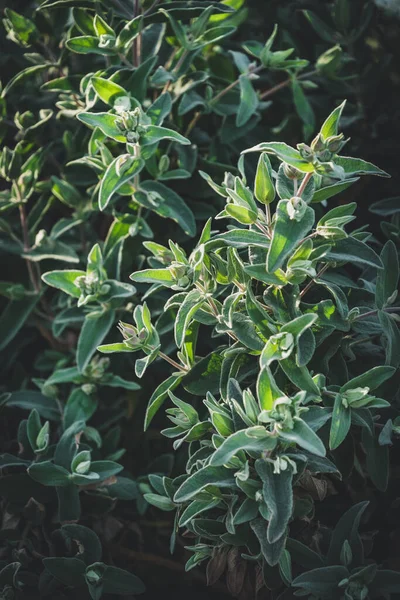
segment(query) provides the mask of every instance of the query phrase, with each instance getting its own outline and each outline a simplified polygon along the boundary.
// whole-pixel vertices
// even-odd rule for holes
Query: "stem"
[[[234,88],[239,84],[240,78],[237,78],[237,79],[222,90],[210,101],[210,104],[213,104],[219,101],[221,97],[222,97],[228,92]],[[261,65],[249,72],[249,76],[251,74],[255,74],[259,72],[265,68],[264,65]]]
[[[137,192],[139,188],[140,184],[140,175],[139,173],[134,176],[134,182],[135,192]],[[140,158],[140,146],[139,144],[135,144],[135,155],[134,153],[135,158]]]
[[[30,250],[29,240],[29,236],[27,220],[26,214],[25,207],[21,202],[19,206],[20,219],[23,237],[24,251],[27,252]],[[35,291],[39,292],[40,287],[36,280],[36,279],[31,261],[27,257],[25,260],[31,282]]]
[[[261,99],[263,100],[268,97],[272,95],[278,91],[288,86],[292,81],[291,77],[290,78],[286,80],[261,93],[260,98]],[[317,69],[312,71],[308,72],[301,75],[296,79],[300,80],[305,79],[314,75],[318,73]]]
[[[353,320],[359,320],[372,316],[376,315],[379,311],[379,309],[375,309],[362,314],[354,318]],[[390,307],[388,308],[383,309],[382,308],[383,312],[394,313],[400,312],[400,307]]]
[[[120,57],[121,62],[130,68],[133,68],[134,66],[122,53],[118,53],[119,59]]]
[[[170,56],[166,62],[164,66],[165,70],[169,70],[175,57],[179,50],[179,48],[174,48],[172,51]]]
[[[261,223],[257,222],[256,221],[255,226],[261,231],[270,239],[271,239],[271,235],[270,233]]]
[[[181,55],[173,69],[173,73],[177,74],[189,52],[187,49],[184,49]],[[171,84],[171,80],[169,80],[165,85],[162,92],[163,93],[167,92]]]
[[[308,172],[303,179],[298,190],[297,195],[299,197],[301,197],[307,185],[313,174],[312,172]]]
[[[325,264],[320,270],[317,274],[315,278],[309,281],[309,282],[305,287],[300,293],[300,297],[303,297],[315,283],[315,279],[318,279],[329,267],[329,264]]]
[[[159,352],[159,356],[164,360],[167,362],[172,366],[180,371],[188,372],[187,371],[189,370],[187,369],[181,365],[180,365],[174,360],[164,353],[160,351]]]
[[[288,79],[281,83],[276,85],[268,90],[260,94],[260,100],[261,100],[274,94],[291,83],[292,79]],[[228,92],[236,87],[239,82],[239,78],[220,91],[211,101],[210,104],[213,104],[217,102]],[[185,133],[185,137],[190,133],[201,117],[203,113],[197,112],[189,124],[187,129]],[[315,70],[304,74],[298,77],[298,79],[304,79],[312,76],[316,74],[318,70]],[[262,65],[255,69],[250,73],[256,73],[265,67]],[[294,183],[297,185],[297,182]]]
[[[135,39],[133,46],[133,62],[136,67],[140,66],[141,58],[142,38],[142,34],[140,31],[138,35]],[[134,0],[134,17],[139,16],[140,12],[140,0]]]
[[[202,115],[203,114],[199,111],[197,112],[196,112],[194,116],[190,122],[184,134],[185,137],[187,137],[191,132],[195,126]]]

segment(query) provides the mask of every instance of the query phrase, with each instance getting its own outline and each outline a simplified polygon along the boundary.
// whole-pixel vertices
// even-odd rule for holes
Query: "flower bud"
[[[322,152],[325,148],[325,143],[323,137],[321,133],[318,133],[318,134],[311,143],[311,147],[313,151],[318,152]]]
[[[283,163],[283,171],[286,177],[292,180],[300,179],[303,175],[303,173],[294,167],[286,163]]]
[[[307,204],[301,197],[295,196],[288,201],[287,206],[287,210],[290,220],[294,220],[299,221],[304,215],[307,208]]]
[[[297,148],[302,158],[311,163],[314,159],[314,153],[312,149],[307,145],[303,143],[297,145]]]
[[[337,153],[342,149],[346,142],[344,139],[344,134],[339,134],[341,135],[332,136],[327,139],[327,147],[329,151],[333,153]]]

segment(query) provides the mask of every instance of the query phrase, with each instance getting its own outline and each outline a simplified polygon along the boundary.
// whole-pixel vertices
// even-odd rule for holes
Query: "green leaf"
[[[134,350],[123,343],[113,343],[111,344],[107,344],[98,346],[97,349],[100,353],[108,354],[120,352],[130,352],[134,351]]]
[[[98,481],[104,481],[117,474],[123,470],[123,466],[113,461],[109,460],[100,460],[96,461],[92,461],[91,466],[91,470],[99,475]]]
[[[57,579],[66,585],[71,587],[82,586],[84,583],[84,574],[86,569],[86,565],[83,561],[76,558],[59,558],[51,557],[49,558],[44,558],[43,563],[47,571]]]
[[[364,501],[353,506],[343,514],[336,525],[331,538],[327,555],[328,563],[333,564],[340,562],[340,556],[345,540],[348,540],[353,554],[353,559],[359,563],[364,563],[364,555],[363,544],[359,535],[358,530],[361,518],[369,503],[368,501]]]
[[[170,511],[175,510],[176,506],[174,502],[173,502],[167,497],[152,493],[144,493],[144,499],[150,504],[164,511]]]
[[[321,188],[315,191],[313,195],[312,202],[313,203],[321,202],[330,198],[336,195],[350,187],[354,183],[360,179],[357,177],[355,178],[351,178],[344,181],[340,182],[327,186]]]
[[[398,571],[379,569],[373,581],[369,584],[368,588],[373,597],[379,597],[379,594],[388,594],[399,593],[400,589],[400,574]]]
[[[378,311],[378,317],[386,339],[385,349],[386,357],[386,364],[396,368],[400,365],[400,331],[396,321],[393,316],[383,311]]]
[[[39,432],[41,429],[41,423],[38,411],[35,409],[33,409],[30,414],[28,418],[27,425],[27,434],[29,442],[33,451],[35,451],[37,446],[36,442]]]
[[[369,209],[372,213],[377,214],[383,216],[390,216],[399,212],[400,210],[400,198],[398,195],[397,197],[387,198],[374,203],[370,205]]]
[[[295,337],[297,341],[300,336],[310,327],[317,321],[318,317],[316,314],[308,313],[296,318],[283,326],[280,330],[280,332],[286,332],[290,333]]]
[[[144,430],[146,431],[155,415],[164,402],[168,396],[168,392],[174,390],[180,383],[182,378],[171,376],[164,381],[155,389],[150,398],[146,411],[144,426]]]
[[[106,594],[114,594],[125,595],[140,594],[145,591],[145,587],[142,581],[137,576],[125,570],[112,566],[106,566],[105,572],[104,572],[102,577],[103,591]]]
[[[391,298],[398,289],[399,273],[399,262],[397,250],[394,242],[389,239],[382,250],[380,257],[383,265],[383,269],[378,271],[377,275],[376,284],[375,300],[377,308],[381,309],[385,307]]]
[[[227,464],[231,458],[241,450],[258,453],[262,454],[263,451],[272,450],[276,447],[276,438],[269,436],[264,427],[260,426],[255,426],[244,430],[238,431],[227,437],[211,457],[210,465],[217,467]]]
[[[112,107],[113,107],[116,99],[120,97],[125,97],[129,95],[121,86],[114,82],[110,80],[105,79],[101,77],[92,77],[91,80],[94,89],[101,100]]]
[[[263,248],[269,248],[269,241],[263,233],[253,231],[244,229],[231,229],[228,231],[214,236],[204,244],[207,251],[220,247],[229,246],[236,248],[244,248],[248,246],[253,246]]]
[[[372,481],[378,490],[384,493],[387,489],[389,480],[389,449],[387,445],[383,446],[379,444],[378,439],[365,428],[362,429],[362,443],[366,456],[366,463],[367,471]]]
[[[335,43],[337,40],[337,34],[335,30],[331,28],[321,19],[313,12],[308,10],[304,10],[303,13],[317,34],[319,34],[322,39],[330,43]]]
[[[187,508],[183,512],[180,517],[179,522],[179,527],[183,527],[189,523],[198,515],[206,511],[211,510],[220,504],[220,499],[212,499],[210,500],[200,500],[191,502]]]
[[[196,289],[189,292],[185,297],[179,308],[175,321],[174,331],[175,337],[175,342],[178,348],[181,348],[184,342],[187,329],[197,310],[201,307],[205,300],[202,294]]]
[[[273,408],[275,400],[283,396],[283,394],[277,385],[269,367],[266,366],[260,370],[257,382],[257,394],[259,405],[261,410],[270,410]]]
[[[384,171],[377,167],[371,163],[358,158],[340,156],[336,156],[334,160],[335,164],[343,168],[346,176],[352,177],[360,175],[375,175],[383,177],[390,177],[390,175]]]
[[[372,248],[363,242],[353,237],[348,237],[346,238],[335,241],[329,252],[324,257],[325,260],[335,262],[349,262],[362,265],[366,265],[381,269],[383,268],[382,261]]]
[[[152,204],[150,208],[159,215],[166,218],[170,218],[177,223],[187,235],[194,236],[196,232],[196,225],[193,213],[180,196],[175,192],[160,182],[149,180],[141,183],[141,189],[151,195]]]
[[[255,464],[256,470],[263,483],[263,496],[268,508],[269,516],[267,532],[267,541],[272,544],[276,542],[285,534],[287,526],[291,517],[293,508],[293,498],[292,485],[293,473],[290,466],[279,473],[274,473],[273,465],[259,458]]]
[[[279,364],[282,369],[291,382],[295,385],[301,390],[309,391],[309,393],[319,395],[319,389],[312,378],[308,369],[304,366],[298,366],[292,356],[285,359],[280,361]]]
[[[236,31],[236,27],[230,26],[216,26],[207,30],[201,37],[196,40],[196,46],[200,42],[202,47],[203,46],[214,43],[219,40],[229,35],[230,35]]]
[[[128,381],[117,375],[113,375],[112,379],[105,381],[104,381],[103,385],[107,387],[118,387],[129,390],[133,391],[141,389],[141,386],[137,383],[133,381]]]
[[[59,66],[54,63],[45,63],[47,64],[33,65],[28,67],[20,71],[10,79],[3,89],[1,95],[2,98],[4,98],[13,86],[14,87],[18,83],[20,83],[30,76],[30,75],[39,73],[44,70],[49,68]]]
[[[380,386],[394,374],[395,368],[391,366],[377,366],[362,374],[350,380],[340,388],[340,393],[343,393],[348,390],[360,387],[368,387],[370,391],[372,391]]]
[[[28,469],[28,473],[32,479],[46,486],[65,486],[70,484],[70,474],[66,469],[60,466],[56,465],[49,461],[32,464]]]
[[[51,191],[60,201],[73,208],[77,208],[82,203],[82,199],[81,195],[75,187],[67,181],[61,179],[55,176],[51,177],[53,184]]]
[[[350,429],[351,421],[351,409],[343,406],[342,402],[342,398],[340,394],[336,394],[332,416],[332,420],[330,432],[329,446],[331,450],[333,450],[340,446],[346,437]]]
[[[119,142],[126,142],[126,136],[121,134],[120,130],[116,124],[120,118],[116,115],[104,112],[96,113],[82,112],[77,115],[77,119],[84,123],[93,129],[97,127],[107,136]]]
[[[325,140],[330,137],[338,135],[338,127],[341,116],[346,103],[345,101],[334,109],[324,122],[321,128],[320,132]]]
[[[196,396],[202,396],[208,392],[214,393],[218,392],[220,380],[222,363],[223,359],[219,352],[213,352],[198,361],[182,381],[184,389]]]
[[[166,287],[170,287],[176,283],[175,279],[169,270],[165,269],[144,269],[146,270],[135,272],[130,275],[130,279],[138,283],[145,283],[160,284]]]
[[[96,533],[87,527],[76,524],[67,524],[62,526],[61,530],[64,535],[71,540],[77,540],[79,543],[83,551],[83,558],[88,565],[101,559],[102,549],[101,543]]]
[[[104,312],[93,312],[88,314],[85,318],[78,341],[77,354],[77,365],[81,373],[89,363],[96,349],[105,338],[114,322],[115,314],[111,309]]]
[[[268,524],[264,518],[259,518],[250,522],[250,525],[260,544],[262,554],[268,565],[273,566],[277,565],[279,562],[285,547],[286,539],[285,533],[280,539],[273,543],[269,543],[267,535]]]
[[[167,128],[155,125],[149,125],[144,127],[144,132],[141,136],[141,145],[149,145],[157,143],[163,140],[171,140],[175,142],[183,145],[187,145],[191,143],[187,138],[175,131]]]
[[[95,36],[85,35],[71,38],[65,42],[66,47],[73,52],[81,54],[92,54],[107,55],[111,55],[115,54],[115,50],[112,46],[106,47],[100,45],[100,39]]]
[[[133,179],[141,171],[145,164],[143,160],[134,157],[128,154],[117,156],[108,167],[101,181],[99,193],[99,207],[101,211],[105,210],[114,194],[124,185]]]
[[[43,274],[41,278],[48,285],[58,289],[73,297],[79,298],[81,292],[79,288],[75,283],[75,280],[79,277],[85,277],[87,272],[78,270],[55,270]]]
[[[338,587],[339,583],[349,575],[348,570],[343,566],[327,566],[312,570],[302,574],[295,578],[292,582],[292,586],[303,589],[314,596],[326,598],[334,597],[335,593],[337,596],[341,593]]]
[[[258,106],[258,97],[248,76],[246,75],[240,75],[239,79],[240,95],[240,103],[238,111],[236,115],[236,126],[241,127],[246,124],[255,112]]]
[[[280,267],[281,267],[299,242],[307,235],[314,225],[314,211],[308,206],[305,207],[304,213],[299,220],[290,217],[288,210],[289,200],[280,200],[277,207],[276,218],[271,245],[268,252],[267,259],[267,269],[269,273],[273,273]]]
[[[64,409],[64,427],[67,428],[75,422],[80,420],[87,421],[92,417],[96,410],[98,405],[97,399],[92,395],[86,394],[82,388],[78,386],[78,388],[73,389],[68,399]]]
[[[209,466],[204,467],[186,479],[176,492],[174,498],[174,502],[179,503],[186,502],[197,495],[201,491],[209,486],[216,486],[220,488],[235,488],[235,479],[233,471],[229,470],[224,467],[220,467],[208,465]]]
[[[227,204],[225,208],[226,213],[227,213],[233,218],[239,222],[243,224],[252,224],[256,222],[257,218],[257,213],[246,207],[240,206],[233,204]]]
[[[262,143],[244,151],[243,153],[260,151],[258,152],[267,152],[276,155],[279,159],[288,164],[295,167],[300,170],[306,172],[313,172],[314,168],[312,164],[304,160],[301,156],[300,152],[289,146],[283,142],[270,142],[268,143]]]
[[[292,429],[288,430],[279,430],[279,437],[286,441],[295,443],[302,448],[318,456],[324,457],[326,454],[326,450],[324,445],[318,436],[305,421],[299,418],[296,418]]]
[[[60,412],[54,400],[54,399],[48,397],[37,391],[27,390],[22,390],[20,391],[12,392],[6,402],[7,406],[19,408],[25,410],[29,410],[36,409],[41,417],[51,420],[56,421],[60,420]]]
[[[0,318],[0,350],[3,350],[14,338],[26,322],[39,300],[40,296],[39,293],[31,296],[25,296],[19,300],[10,300],[5,309],[4,309]]]

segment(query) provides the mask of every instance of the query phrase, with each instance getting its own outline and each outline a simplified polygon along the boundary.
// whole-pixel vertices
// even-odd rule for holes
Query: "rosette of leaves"
[[[249,150],[261,152],[253,184],[248,186],[244,157],[238,162],[239,177],[228,173],[221,185],[204,175],[214,190],[226,199],[226,206],[216,217],[235,221],[225,232],[213,231],[209,219],[194,250],[189,254],[170,241],[169,248],[147,242],[152,268],[133,273],[130,278],[138,284],[152,284],[152,290],[162,286],[174,292],[164,309],[175,309],[174,335],[179,369],[156,389],[148,405],[145,427],[169,395],[174,407],[166,411],[174,426],[162,432],[178,447],[190,444],[186,473],[174,478],[152,478],[154,493],[145,494],[149,502],[165,510],[177,509],[177,523],[195,537],[188,569],[218,553],[240,552],[243,560],[260,565],[268,583],[268,573],[277,569],[284,584],[291,584],[290,538],[302,520],[312,521],[316,504],[336,491],[343,464],[335,450],[346,443],[348,461],[356,461],[378,489],[385,490],[388,482],[388,447],[380,432],[382,425],[381,414],[391,403],[381,396],[391,394],[386,385],[398,366],[382,323],[388,318],[396,330],[398,267],[390,241],[378,255],[371,246],[366,228],[347,230],[346,226],[354,220],[355,202],[323,210],[325,202],[357,182],[361,175],[388,176],[381,169],[363,160],[339,155],[347,140],[337,131],[343,104],[331,113],[310,145],[292,147],[280,142],[268,142]],[[358,585],[369,587],[369,576],[359,575],[357,570],[344,573],[338,589],[347,599]],[[208,356],[200,357],[195,349],[200,331],[209,331],[219,344]],[[129,335],[129,325],[124,331],[125,342],[114,346],[112,351],[137,351],[139,326]],[[354,455],[354,443],[360,444],[361,454]],[[195,397],[204,397],[205,410]]]

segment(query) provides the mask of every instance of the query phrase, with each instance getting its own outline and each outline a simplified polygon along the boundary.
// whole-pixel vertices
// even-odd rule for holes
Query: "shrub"
[[[347,446],[346,471],[351,461],[350,449],[354,438],[360,449],[353,458],[380,491],[387,490],[389,472],[388,450],[393,432],[399,432],[399,421],[384,420],[379,413],[391,404],[383,398],[386,383],[399,365],[399,333],[396,322],[399,269],[397,251],[393,241],[387,241],[379,256],[368,243],[370,236],[363,227],[348,234],[344,227],[354,220],[355,203],[339,205],[326,212],[319,205],[344,190],[365,174],[387,176],[385,172],[364,160],[339,155],[347,140],[337,131],[343,104],[331,113],[310,145],[298,144],[297,150],[281,142],[262,143],[245,152],[261,152],[252,188],[247,185],[244,155],[240,158],[237,177],[227,172],[221,186],[205,176],[214,190],[226,199],[225,207],[215,218],[236,221],[225,231],[213,231],[210,219],[189,256],[172,241],[168,248],[146,244],[159,264],[131,274],[133,282],[165,286],[176,292],[168,300],[164,309],[175,309],[174,339],[179,353],[174,373],[155,390],[147,409],[146,426],[168,396],[174,406],[166,411],[173,426],[162,431],[178,448],[185,442],[190,443],[185,475],[152,479],[154,493],[144,495],[147,501],[164,510],[177,509],[179,527],[185,527],[195,538],[187,570],[210,558],[209,579],[216,580],[230,560],[246,559],[263,572],[267,587],[277,566],[282,581],[316,597],[376,597],[399,589],[399,573],[378,571],[376,564],[364,564],[357,527],[366,504],[357,504],[344,515],[332,533],[326,556],[313,553],[312,565],[307,563],[310,551],[304,543],[311,534],[303,527],[300,540],[289,535],[299,522],[313,520],[315,504],[335,492],[334,480],[342,478],[339,448]],[[161,353],[160,341],[152,324],[147,304],[134,309],[135,325],[119,323],[124,342],[99,346],[100,352],[145,352],[134,364],[137,376]],[[195,342],[205,327],[211,328],[209,337],[218,338],[216,349],[199,359]],[[242,563],[239,574],[233,573],[229,584],[235,596],[242,590],[247,566]],[[205,396],[206,410],[176,396],[179,384],[189,396]],[[292,579],[292,560],[296,567],[316,567]],[[272,170],[269,153],[280,161],[279,169]],[[361,287],[355,283],[355,273],[365,284]],[[333,461],[325,457],[327,445]],[[273,215],[270,206],[277,199]],[[345,267],[351,262],[353,274]]]
[[[247,599],[266,587],[283,600],[295,594],[337,598],[388,597],[399,590],[399,576],[381,552],[364,559],[364,524],[374,513],[373,488],[386,493],[389,476],[389,447],[400,432],[394,390],[399,362],[398,305],[398,210],[395,198],[375,202],[370,210],[383,217],[384,246],[361,226],[344,230],[355,218],[356,202],[345,202],[362,175],[388,175],[369,161],[341,156],[344,144],[370,160],[372,134],[358,127],[366,112],[359,91],[369,72],[355,57],[375,12],[367,1],[361,21],[357,11],[341,0],[293,15],[290,6],[268,4],[268,36],[256,21],[258,5],[240,0],[175,2],[44,0],[14,4],[4,11],[2,70],[5,76],[0,99],[0,174],[4,182],[0,195],[0,247],[5,267],[1,285],[2,407],[6,407],[0,466],[4,534],[0,559],[0,595],[8,598],[121,596],[144,592],[142,580],[152,581],[138,558],[132,574],[129,547],[160,552],[167,530],[170,549],[188,557],[187,571],[207,560],[207,583],[214,583],[225,573],[229,593]],[[315,123],[350,92],[346,124],[356,131],[355,144],[337,132],[344,102],[332,112],[315,138]],[[295,25],[297,17],[326,42],[306,49]],[[159,508],[172,514],[155,541],[152,525]],[[220,232],[213,223],[225,217],[232,223]],[[343,192],[334,208],[327,210],[327,201]],[[162,405],[173,426],[158,433],[165,423]],[[305,142],[292,148],[301,133]],[[337,498],[340,505],[327,517]]]

